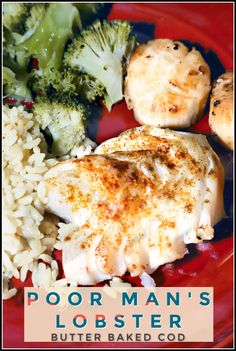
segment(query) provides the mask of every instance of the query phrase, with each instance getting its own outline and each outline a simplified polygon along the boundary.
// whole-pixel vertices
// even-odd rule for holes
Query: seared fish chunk
[[[45,181],[48,199],[47,210],[76,225],[78,229],[66,237],[63,245],[63,263],[65,275],[68,280],[83,285],[91,285],[103,280],[122,275],[127,271],[133,276],[154,272],[159,266],[183,257],[187,252],[186,244],[199,242],[212,239],[214,233],[213,226],[224,216],[223,197],[224,175],[221,163],[204,136],[177,132],[151,127],[139,127],[128,131],[113,139],[106,141],[97,148],[94,154],[78,159],[64,161],[56,165],[46,174]]]
[[[214,134],[216,134],[218,140],[227,147],[233,151],[234,139],[234,123],[233,100],[233,72],[227,72],[218,77],[218,78],[215,82],[212,90],[209,119],[209,124]]]
[[[133,109],[135,118],[140,124],[151,126],[181,128],[188,127],[196,122],[197,119],[201,117],[205,107],[210,90],[210,71],[209,67],[199,52],[194,47],[191,51],[181,42],[168,39],[157,39],[150,41],[146,44],[138,46],[131,56],[127,71],[127,76],[125,82],[125,98],[129,109]]]

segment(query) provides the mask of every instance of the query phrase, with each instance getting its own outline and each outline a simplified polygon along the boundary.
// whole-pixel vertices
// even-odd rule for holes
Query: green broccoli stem
[[[104,66],[104,59],[108,59],[108,55],[104,54],[104,58],[102,54],[99,61],[96,57],[96,62],[93,63],[97,65],[95,67],[91,61],[91,67],[89,64],[85,68],[86,62],[84,66],[87,73],[95,77],[104,85],[106,89],[105,101],[107,109],[110,111],[113,104],[118,101],[122,100],[123,96],[122,91],[122,81],[123,83],[122,68],[120,62],[114,55],[109,55],[112,57],[108,60],[111,62],[108,67]],[[82,58],[81,61],[82,63]]]
[[[41,69],[47,69],[53,66],[56,70],[60,68],[62,63],[62,59],[66,42],[72,34],[72,29],[74,22],[78,23],[79,11],[71,4],[66,4],[63,3],[59,4],[50,4],[45,13],[44,17],[32,36],[21,44],[16,46],[16,54],[20,65],[26,64],[28,57],[33,56],[38,57]]]
[[[135,42],[131,34],[131,26],[125,21],[114,21],[110,22],[106,21],[95,21],[92,25],[85,29],[72,43],[65,54],[64,62],[65,66],[69,67],[73,70],[88,74],[90,76],[101,84],[104,88],[103,98],[106,106],[110,112],[113,104],[123,99],[123,78],[125,70],[125,63],[129,54],[133,47]]]
[[[120,60],[117,56],[113,54],[109,48],[99,52],[99,56],[88,46],[83,49],[84,50],[80,53],[80,57],[79,61],[80,65],[85,72],[94,77],[103,84],[106,90],[105,102],[108,109],[110,111],[113,104],[118,101],[122,100],[123,96],[122,91],[122,87],[123,77],[122,66]],[[74,65],[77,66],[76,56]],[[103,63],[110,63],[106,64]]]

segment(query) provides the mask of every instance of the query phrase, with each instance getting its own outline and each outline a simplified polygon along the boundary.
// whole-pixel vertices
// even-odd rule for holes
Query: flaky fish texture
[[[229,71],[219,76],[215,82],[212,90],[210,106],[209,120],[209,124],[213,132],[217,137],[217,139],[229,149],[233,150],[234,144],[234,123],[233,100],[233,72]]]
[[[140,124],[145,125],[161,127],[181,128],[188,127],[193,124],[202,116],[210,90],[210,69],[200,53],[194,47],[191,51],[181,42],[168,39],[155,39],[139,46],[132,54],[128,65],[127,74],[125,81],[125,98],[129,109],[133,109],[135,118]]]
[[[199,242],[212,239],[214,234],[213,226],[224,216],[223,196],[224,180],[224,171],[219,159],[203,135],[197,135],[152,127],[140,127],[126,131],[119,136],[103,143],[96,149],[95,153],[82,158],[61,162],[55,166],[46,174],[45,181],[48,199],[47,210],[78,226],[78,230],[65,238],[63,250],[63,265],[66,278],[70,281],[83,285],[92,285],[115,276],[123,275],[127,270],[133,276],[140,275],[144,272],[152,273],[161,265],[182,258],[187,252],[186,244]]]

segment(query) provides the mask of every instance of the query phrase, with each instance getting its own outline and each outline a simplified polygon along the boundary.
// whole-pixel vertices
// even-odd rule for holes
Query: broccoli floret
[[[12,34],[14,41],[14,45],[18,45],[25,42],[26,40],[32,36],[40,24],[44,17],[46,9],[46,4],[40,3],[39,4],[35,4],[28,7],[28,15],[25,16],[25,22],[22,22],[23,27],[24,29],[23,33],[18,32],[16,31],[12,33]]]
[[[46,6],[45,4],[33,4],[30,10],[30,14],[25,22],[26,32],[22,35],[14,32],[14,42],[7,46],[6,50],[9,56],[16,61],[19,66],[23,67],[27,67],[30,57],[38,57],[40,68],[45,69],[53,67],[57,69],[61,67],[63,55],[66,43],[72,34],[74,25],[81,26],[79,11],[72,4],[66,3],[51,3]]]
[[[64,70],[60,71],[52,69],[49,69],[46,74],[41,70],[33,70],[31,76],[30,82],[30,86],[36,95],[44,95],[51,99],[55,95],[63,95],[65,94],[78,96],[78,99],[86,103],[86,101],[93,102],[99,97],[102,97],[105,93],[105,88],[97,80],[86,74],[69,70]]]
[[[30,91],[27,85],[27,81],[26,79],[22,80],[17,80],[14,72],[8,68],[7,67],[3,67],[3,82],[4,98],[7,97],[13,97],[17,99],[22,99],[30,101],[32,101],[32,99]]]
[[[10,32],[14,32],[23,33],[24,31],[24,24],[26,19],[28,15],[29,10],[25,3],[4,3],[3,6],[3,26],[9,30]]]
[[[84,123],[86,110],[85,110],[84,106],[71,98],[53,97],[55,98],[50,100],[45,98],[37,101],[34,105],[34,114],[42,129],[51,136],[53,140],[51,153],[56,156],[62,156],[66,154],[76,145],[80,145],[85,137],[85,128]]]
[[[62,94],[63,95],[66,93],[70,95],[72,94],[76,94],[76,85],[75,80],[76,76],[74,72],[65,70],[61,71],[56,70],[52,68],[45,73],[42,69],[36,70],[31,71],[31,77],[29,83],[32,90],[36,95],[46,96],[50,99],[54,95]]]
[[[86,29],[82,31],[81,35],[72,42],[65,54],[64,62],[67,67],[86,73],[95,78],[105,88],[104,103],[110,111],[113,104],[119,101],[123,98],[123,84],[124,66],[127,57],[134,47],[135,41],[134,37],[131,34],[131,27],[128,22],[115,20],[110,22],[106,21],[100,22],[101,21],[96,21]]]
[[[81,73],[77,75],[77,80],[78,82],[77,87],[77,91],[82,100],[87,100],[90,102],[94,102],[98,97],[102,98],[106,93],[105,88],[98,80],[86,74]]]
[[[33,70],[31,74],[30,85],[32,89],[36,95],[44,95],[50,98],[56,95],[66,95],[64,94],[73,95],[79,95],[81,89],[79,75],[75,72],[71,70],[64,70],[60,71],[52,68],[46,71],[46,73],[42,70]]]

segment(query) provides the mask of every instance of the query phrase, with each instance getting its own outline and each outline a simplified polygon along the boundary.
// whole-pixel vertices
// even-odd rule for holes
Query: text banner
[[[161,342],[182,341],[186,342],[213,341],[213,288],[209,287],[193,288],[138,288],[126,287],[122,288],[106,287],[93,287],[71,288],[64,287],[60,288],[41,289],[37,288],[25,288],[25,341],[78,342],[130,342]]]

